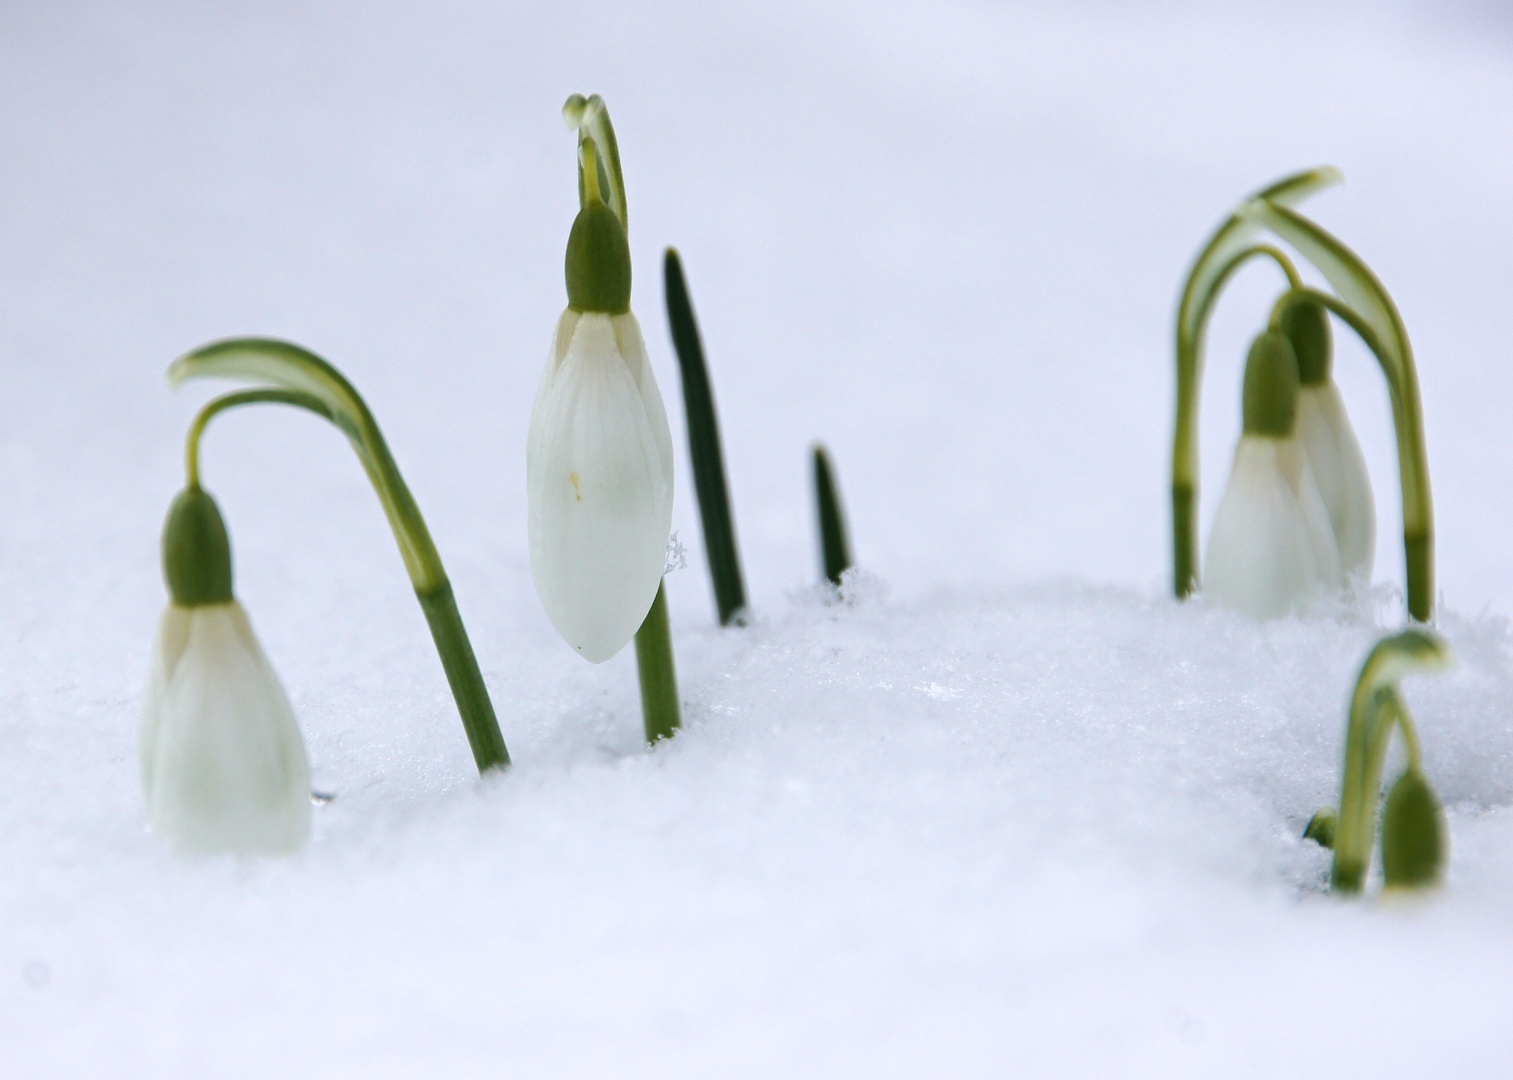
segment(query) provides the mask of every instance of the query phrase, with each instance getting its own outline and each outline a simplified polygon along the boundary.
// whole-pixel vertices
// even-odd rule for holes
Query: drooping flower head
[[[309,772],[303,742],[285,691],[255,637],[245,613],[233,596],[229,539],[215,499],[195,484],[179,494],[168,515],[163,538],[164,571],[172,600],[159,620],[139,729],[139,763],[151,830],[176,848],[191,852],[279,853],[297,849],[307,840],[310,828]]]
[[[1327,314],[1319,303],[1307,300],[1294,300],[1283,310],[1279,327],[1292,344],[1297,358],[1300,378],[1296,427],[1296,435],[1308,458],[1321,495],[1328,510],[1346,579],[1359,579],[1369,586],[1375,551],[1376,533],[1374,501],[1363,453],[1347,415],[1340,393],[1332,378],[1332,343]]]
[[[558,321],[530,421],[527,448],[529,542],[533,580],[549,619],[571,646],[592,663],[604,662],[629,642],[644,621],[660,587],[671,523],[673,485],[671,433],[637,320],[630,310],[631,268],[617,149],[601,99],[573,96],[563,113],[579,132],[581,208],[569,234],[565,265],[568,305]]]
[[[1262,619],[1283,615],[1320,592],[1339,588],[1343,581],[1338,548],[1326,509],[1305,454],[1295,435],[1299,390],[1298,362],[1287,336],[1270,330],[1255,339],[1247,361],[1243,397],[1243,432],[1209,540],[1204,570],[1204,593],[1219,602]]]

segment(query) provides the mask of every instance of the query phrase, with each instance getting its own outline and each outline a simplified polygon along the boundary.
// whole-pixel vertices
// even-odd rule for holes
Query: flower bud
[[[284,689],[255,636],[243,609],[233,596],[228,531],[212,496],[193,483],[175,498],[163,532],[164,569],[172,599],[159,621],[139,727],[139,766],[151,830],[179,850],[193,852],[277,853],[295,850],[306,842],[310,829],[309,772],[302,737]]]
[[[1386,800],[1382,816],[1381,839],[1385,887],[1427,887],[1437,882],[1443,864],[1445,848],[1443,809],[1437,797],[1421,772],[1411,767],[1394,784]]]
[[[1243,434],[1285,438],[1293,434],[1299,387],[1298,361],[1287,335],[1274,331],[1267,331],[1256,338],[1250,350],[1245,371],[1243,395]]]
[[[184,489],[174,500],[166,520],[163,535],[163,563],[165,579],[174,603],[185,608],[230,602],[232,598],[232,572],[229,542],[224,522],[214,499],[197,484]]]
[[[1331,807],[1316,812],[1307,824],[1303,833],[1303,839],[1313,841],[1326,849],[1333,849],[1338,820],[1337,812]]]
[[[1327,314],[1322,305],[1310,300],[1295,300],[1287,304],[1281,315],[1280,330],[1288,338],[1296,357],[1301,386],[1318,386],[1329,382],[1332,376],[1332,340]]]
[[[617,315],[629,312],[631,291],[631,264],[627,236],[619,217],[602,201],[592,200],[578,213],[571,230],[566,251],[565,272],[569,307],[578,312],[594,312]]]

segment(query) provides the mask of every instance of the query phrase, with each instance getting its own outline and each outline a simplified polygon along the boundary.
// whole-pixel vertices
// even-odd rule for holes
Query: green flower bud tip
[[[1288,338],[1295,352],[1301,386],[1322,386],[1330,381],[1332,369],[1332,338],[1327,314],[1322,305],[1310,300],[1300,300],[1288,304],[1282,314],[1279,328]]]
[[[567,247],[565,269],[569,306],[576,311],[624,314],[630,310],[631,264],[627,237],[619,218],[604,202],[595,199],[588,202],[574,220]]]
[[[1383,812],[1381,838],[1385,887],[1412,888],[1430,886],[1438,881],[1444,858],[1445,845],[1443,812],[1440,802],[1421,772],[1410,768],[1394,784],[1387,798]]]
[[[1257,337],[1250,350],[1244,377],[1243,402],[1243,434],[1286,438],[1293,434],[1299,387],[1298,366],[1296,356],[1287,336],[1277,331],[1267,331]]]
[[[1310,820],[1303,833],[1303,838],[1315,842],[1324,848],[1332,850],[1338,821],[1338,814],[1332,807],[1318,811]]]
[[[232,568],[228,534],[215,500],[199,486],[193,485],[181,491],[172,504],[165,523],[162,542],[164,574],[173,603],[186,608],[226,603],[232,600]]]

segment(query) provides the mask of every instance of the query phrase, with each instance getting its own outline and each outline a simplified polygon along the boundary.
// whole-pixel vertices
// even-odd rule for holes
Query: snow
[[[7,1075],[1046,1076],[1502,1075],[1510,1047],[1513,857],[1513,565],[1507,558],[1513,203],[1513,21],[1495,4],[926,4],[603,5],[572,11],[478,5],[9,5],[0,10],[0,628],[0,759],[0,1060]],[[1457,674],[1405,685],[1453,831],[1449,887],[1423,903],[1336,903],[1325,895],[1326,854],[1297,838],[1310,813],[1335,799],[1346,696],[1369,643],[1401,622],[1399,516],[1387,399],[1366,354],[1341,334],[1337,373],[1379,494],[1378,590],[1362,604],[1266,625],[1167,597],[1171,326],[1178,287],[1196,247],[1237,198],[1279,175],[1330,161],[1349,182],[1303,207],[1367,258],[1399,302],[1418,355],[1437,512],[1442,629],[1462,659]],[[232,531],[238,593],[296,704],[320,791],[312,845],[290,860],[178,860],[147,833],[135,762],[135,719],[162,590],[155,545],[182,473],[182,433],[211,386],[168,393],[161,372],[186,348],[239,332],[288,336],[340,365],[366,395],[438,540],[517,766],[480,783],[378,504],[341,437],[307,416],[264,406],[217,419],[202,464]],[[573,90],[606,95],[624,153],[639,313],[680,449],[675,518],[690,564],[667,578],[687,728],[673,743],[644,751],[632,657],[587,666],[552,631],[529,583],[522,456],[531,397],[563,294],[559,267],[576,197],[560,103]],[[658,280],[663,246],[680,247],[710,356],[755,624],[737,632],[715,628]],[[1203,522],[1211,523],[1238,429],[1239,368],[1277,283],[1261,266],[1241,275],[1215,315],[1203,402]],[[816,437],[833,451],[861,565],[838,604],[819,590],[806,451]]]

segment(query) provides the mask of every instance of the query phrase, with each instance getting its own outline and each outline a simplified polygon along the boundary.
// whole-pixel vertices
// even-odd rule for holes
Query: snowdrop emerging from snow
[[[628,643],[645,620],[660,587],[671,523],[673,485],[671,432],[635,315],[630,312],[631,264],[623,218],[601,197],[601,178],[612,178],[599,159],[593,138],[582,139],[583,205],[571,229],[566,258],[568,306],[559,319],[530,420],[527,450],[528,523],[532,575],[539,596],[552,623],[576,651],[595,664],[609,659]],[[618,185],[610,187],[611,200],[624,206]]]
[[[308,839],[311,815],[308,766],[302,739],[285,691],[255,637],[245,613],[232,594],[230,549],[224,523],[212,496],[193,485],[177,496],[164,532],[164,566],[172,600],[159,621],[139,732],[140,767],[151,830],[176,848],[189,852],[281,853],[299,848]]]
[[[1244,429],[1209,541],[1204,574],[1204,592],[1216,601],[1261,619],[1281,616],[1323,591],[1338,589],[1343,581],[1340,556],[1327,509],[1314,478],[1306,453],[1294,434],[1299,392],[1298,364],[1286,335],[1270,330],[1256,338],[1247,360],[1243,398]]]
[[[1364,457],[1332,377],[1331,339],[1327,316],[1321,305],[1307,301],[1292,302],[1283,312],[1280,327],[1294,347],[1300,378],[1295,435],[1305,451],[1319,490],[1329,514],[1345,578],[1370,583],[1375,547],[1375,519],[1374,502]]]
[[[1380,640],[1366,657],[1352,695],[1348,719],[1339,806],[1315,813],[1303,835],[1334,851],[1330,887],[1345,895],[1361,892],[1368,874],[1382,780],[1394,732],[1401,734],[1407,758],[1406,768],[1392,786],[1381,808],[1381,845],[1386,889],[1414,889],[1432,886],[1441,879],[1448,854],[1447,832],[1443,808],[1424,772],[1421,747],[1415,724],[1397,685],[1406,675],[1444,671],[1455,663],[1450,645],[1431,631],[1413,628]]]

